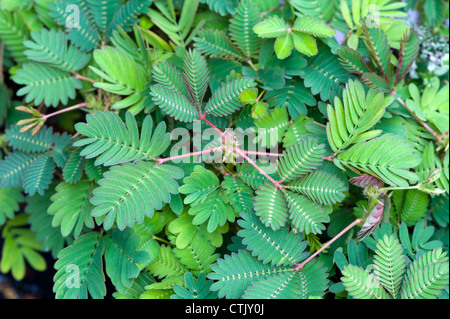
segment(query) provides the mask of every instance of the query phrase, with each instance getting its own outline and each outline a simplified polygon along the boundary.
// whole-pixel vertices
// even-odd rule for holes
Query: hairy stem
[[[87,106],[87,103],[85,102],[78,104],[71,107],[60,110],[50,114],[45,115],[44,114],[42,118],[45,120],[46,120],[51,117],[67,112]]]
[[[278,181],[276,181],[272,178],[260,167],[249,157],[240,149],[236,147],[234,149],[236,153],[243,157],[246,160],[253,166],[263,175],[274,184],[277,188],[284,189],[284,186]]]
[[[206,115],[204,112],[200,117],[200,119],[204,121],[210,126],[214,129],[223,137],[226,135],[217,127],[208,120],[206,119]]]
[[[279,153],[269,153],[265,152],[251,151],[243,150],[241,151],[248,155],[260,155],[267,156],[280,157],[284,156],[283,154]]]
[[[244,151],[236,147],[234,147],[234,151],[246,160],[253,166],[262,174],[269,180],[278,188],[282,190],[284,189],[284,187],[280,182],[276,181],[272,178],[260,167],[249,157],[247,156],[246,151]],[[225,134],[218,128],[208,120],[206,118],[206,113],[203,113],[199,118],[204,121],[214,129],[223,137],[225,137]]]
[[[86,77],[83,76],[77,73],[75,73],[75,78],[78,79],[86,81],[93,83],[94,83],[98,82],[90,78]]]
[[[185,154],[180,155],[162,159],[157,159],[157,163],[158,165],[168,161],[189,157],[191,157],[204,154],[218,151],[219,148],[213,148],[205,150],[196,152]]]
[[[328,247],[335,241],[352,228],[359,223],[364,222],[366,218],[359,218],[354,221],[349,225],[333,238],[330,241],[325,244],[318,250],[312,255],[304,261],[302,263],[298,264],[294,271],[297,271],[302,270],[305,265],[320,253],[325,249]]]
[[[404,101],[399,97],[397,100],[416,120],[426,129],[439,141],[442,139],[442,136],[437,133],[427,124],[416,115],[413,111],[409,109]]]

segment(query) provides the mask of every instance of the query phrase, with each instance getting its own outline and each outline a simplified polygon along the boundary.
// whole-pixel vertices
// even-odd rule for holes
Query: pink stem
[[[277,153],[268,153],[264,152],[250,151],[242,150],[245,154],[250,155],[256,155],[273,156],[283,156],[283,154]]]
[[[328,247],[335,241],[339,238],[349,230],[359,223],[364,222],[366,218],[359,218],[354,221],[332,239],[324,245],[312,255],[300,264],[298,264],[294,271],[298,271],[302,269],[306,264],[321,252]]]
[[[204,112],[200,117],[201,120],[203,120],[214,129],[215,129],[223,138],[225,134],[218,128],[208,120],[206,119],[206,115]]]
[[[84,102],[71,107],[60,110],[50,114],[44,115],[43,114],[43,119],[46,120],[51,117],[67,112],[87,106],[87,104],[88,103]]]
[[[158,165],[168,161],[189,157],[200,155],[217,151],[217,148],[213,148],[205,150],[196,152],[185,154],[180,155],[162,159],[157,159]]]
[[[442,139],[442,136],[438,134],[427,124],[423,121],[412,111],[408,108],[406,104],[401,98],[397,98],[397,100],[420,124],[425,128],[439,141]]]
[[[276,181],[272,178],[263,170],[249,157],[240,149],[236,147],[234,149],[236,152],[238,154],[244,158],[246,160],[253,166],[262,174],[269,180],[278,188],[282,189],[285,187],[282,185],[280,185],[280,182]]]
[[[90,78],[86,77],[83,76],[77,73],[76,75],[75,73],[75,78],[78,79],[86,81],[93,83],[96,83],[96,81]]]

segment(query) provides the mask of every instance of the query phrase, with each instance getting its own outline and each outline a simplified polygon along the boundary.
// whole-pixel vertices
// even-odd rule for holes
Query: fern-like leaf
[[[256,86],[256,84],[252,78],[239,78],[232,81],[225,83],[218,89],[214,92],[211,98],[208,102],[205,107],[205,112],[212,115],[217,116],[226,116],[231,114],[240,109],[243,105],[239,103],[239,96],[244,90],[252,88]]]
[[[299,180],[291,183],[286,188],[296,191],[319,203],[329,206],[342,201],[346,196],[345,194],[348,190],[344,182],[337,178],[336,176],[320,170],[317,170]]]
[[[71,245],[62,250],[58,255],[58,259],[54,266],[57,271],[54,277],[54,283],[53,292],[55,292],[57,299],[88,299],[88,294],[94,299],[102,299],[106,294],[105,277],[103,272],[102,257],[105,246],[103,236],[98,232],[91,232],[80,237]]]
[[[420,157],[414,154],[412,147],[408,144],[404,142],[403,138],[399,136],[390,134],[386,134],[366,142],[362,142],[353,146],[348,150],[338,155],[337,157],[340,163],[352,166],[378,178],[388,185],[405,187],[409,186],[408,180],[412,182],[418,181],[418,176],[414,173],[408,170],[417,166],[420,162]]]
[[[155,85],[151,87],[151,95],[154,103],[158,105],[162,110],[173,117],[177,120],[184,122],[192,122],[199,117],[199,113],[197,108],[191,102],[187,97],[175,91],[169,89],[165,87],[159,85]]]
[[[107,172],[105,172],[104,177],[98,182],[100,186],[93,191],[93,196],[90,201],[95,207],[90,214],[94,217],[106,216],[103,222],[103,227],[110,230],[115,220],[119,229],[122,230],[127,226],[132,227],[135,222],[142,223],[145,216],[152,217],[155,210],[161,209],[164,203],[170,202],[171,194],[178,194],[178,184],[175,179],[179,179],[183,177],[183,171],[179,168],[167,165],[156,165],[146,162],[141,161],[133,164],[129,163],[119,166],[114,166]]]
[[[383,116],[387,107],[393,102],[394,97],[390,96],[385,97],[383,93],[379,93],[375,90],[370,90],[366,95],[363,85],[358,81],[352,81],[350,80],[343,92],[342,100],[337,97],[334,100],[334,108],[329,105],[327,111],[329,121],[327,125],[327,137],[330,145],[335,152],[345,149],[364,133],[374,126]]]
[[[4,225],[7,219],[14,219],[14,213],[19,210],[19,204],[25,200],[21,192],[21,189],[15,188],[8,188],[0,187],[0,226]]]
[[[41,153],[50,150],[53,146],[54,141],[53,136],[53,131],[52,127],[43,126],[39,132],[34,135],[29,131],[24,132],[20,132],[20,127],[16,125],[11,126],[5,131],[7,135],[4,141],[8,141],[8,145],[14,149],[22,152],[29,153]]]
[[[343,47],[338,50],[337,53],[342,66],[348,71],[352,73],[360,75],[366,73],[370,71],[367,65],[362,56],[359,52],[354,50],[350,48]]]
[[[366,45],[373,60],[380,70],[384,78],[388,78],[389,74],[390,68],[391,53],[389,44],[388,39],[385,33],[381,28],[374,27],[370,27],[367,25],[368,19],[362,22],[362,29]],[[369,24],[374,24],[373,22]]]
[[[435,299],[448,284],[449,276],[449,266],[447,254],[440,248],[428,252],[417,260],[412,262],[408,267],[400,295],[402,299]]]
[[[176,276],[182,276],[187,272],[187,267],[181,263],[179,259],[175,255],[172,248],[168,246],[161,245],[159,254],[156,261],[152,263],[148,266],[146,268],[152,275],[160,279],[165,277]]]
[[[206,60],[196,49],[186,52],[183,65],[184,71],[184,75],[187,83],[190,90],[191,95],[196,105],[198,110],[201,110],[202,102],[205,94],[208,87],[210,75]]]
[[[238,232],[238,236],[243,238],[242,243],[246,245],[248,250],[252,251],[252,255],[265,263],[269,262],[273,265],[280,266],[287,266],[302,262],[309,254],[304,251],[308,242],[303,241],[303,236],[290,232],[288,228],[283,228],[275,231],[263,225],[259,219],[252,213],[241,213],[242,219],[238,220],[238,223],[243,229]]]
[[[398,83],[404,78],[409,71],[419,53],[419,46],[420,48],[419,38],[416,31],[413,29],[409,29],[404,35],[402,39],[400,44],[400,48],[399,67],[397,67],[396,80],[395,82]]]
[[[260,18],[261,12],[257,5],[251,1],[245,0],[247,1],[240,1],[239,5],[236,9],[236,13],[230,20],[229,30],[231,39],[246,57],[249,58],[256,56],[259,52],[261,43],[261,39],[254,33],[253,28],[258,22]]]
[[[264,20],[260,22],[253,27],[253,31],[261,38],[276,38],[283,35],[287,32],[288,26],[285,20],[275,15]]]
[[[319,144],[316,138],[302,138],[298,143],[292,145],[283,152],[283,157],[280,158],[278,162],[278,172],[281,178],[285,183],[304,176],[320,166],[323,160],[322,158],[325,154],[325,144]]]
[[[348,80],[348,72],[341,66],[337,56],[336,57],[326,45],[318,45],[318,52],[320,52],[308,60],[308,65],[302,72],[301,76],[304,80],[305,87],[310,88],[313,95],[320,94],[321,101],[326,101],[333,98],[339,93],[342,83],[346,83]]]
[[[42,154],[28,154],[17,151],[9,154],[0,162],[0,187],[12,188],[21,186],[23,185],[22,181],[24,173],[31,164],[36,160],[43,156]]]
[[[101,50],[94,50],[94,58],[100,69],[90,66],[90,69],[105,80],[104,82],[98,82],[93,85],[108,92],[128,97],[111,105],[113,109],[129,108],[129,111],[135,114],[139,113],[144,107],[144,97],[140,94],[145,88],[147,83],[150,79],[149,72],[141,67],[131,56],[124,51],[120,49],[110,47],[106,47]],[[133,77],[127,75],[131,73]]]
[[[29,49],[24,52],[30,60],[49,64],[56,67],[69,72],[74,72],[83,68],[89,61],[91,57],[89,54],[86,54],[74,46],[68,44],[67,37],[63,31],[57,31],[53,29],[49,30],[43,29],[39,32],[33,31],[31,33],[32,42],[31,40],[24,41],[24,45]]]
[[[401,220],[406,222],[405,223],[409,226],[415,225],[419,220],[425,216],[428,210],[428,206],[430,197],[427,193],[422,192],[418,190],[407,190],[406,195],[403,207],[401,211]]]
[[[84,147],[80,154],[88,159],[92,158],[96,158],[95,165],[101,165],[110,166],[140,160],[153,160],[166,150],[170,143],[170,134],[165,131],[166,127],[164,122],[160,123],[153,131],[153,119],[148,115],[143,122],[140,137],[139,135],[137,123],[133,115],[128,111],[125,116],[125,124],[116,113],[108,111],[103,112],[97,112],[86,116],[86,123],[77,123],[74,128],[81,134],[86,137],[77,141],[73,145],[77,147],[83,146]]]
[[[29,32],[24,22],[22,17],[17,12],[13,13],[10,13],[5,10],[0,10],[0,39],[2,39],[5,44],[6,48],[9,50],[16,61],[19,64],[27,62],[28,60],[24,52],[26,50],[26,46],[24,46],[23,42],[29,39]]]
[[[68,37],[77,47],[84,51],[90,51],[94,49],[99,42],[101,35],[99,30],[94,20],[89,11],[87,2],[83,0],[58,0],[49,5],[50,11],[49,16],[53,18],[58,24],[64,26],[68,25],[72,28],[69,28]],[[75,12],[77,18],[75,20]]]
[[[218,291],[218,297],[221,298],[225,297],[229,299],[235,299],[240,298],[247,288],[254,282],[258,280],[281,272],[287,268],[272,267],[268,264],[264,264],[251,255],[250,251],[244,250],[240,250],[236,253],[233,253],[217,260],[217,264],[213,264],[211,267],[213,271],[208,275],[208,279],[215,280],[214,284],[210,287],[212,291]]]
[[[107,29],[107,35],[111,35],[113,31],[120,27],[125,31],[129,31],[131,26],[138,21],[137,17],[141,14],[145,13],[149,11],[149,6],[152,4],[153,0],[129,0],[122,5],[115,13]],[[110,6],[110,4],[107,5]]]
[[[119,293],[125,293],[129,287],[130,288],[133,283],[134,279],[138,276],[140,272],[138,264],[145,264],[150,258],[149,254],[143,250],[139,250],[139,246],[141,237],[131,229],[127,229],[122,231],[115,229],[106,234],[104,238],[105,244],[105,254],[106,274],[110,277],[112,282]]]
[[[316,234],[320,234],[326,227],[322,224],[329,222],[330,218],[320,204],[318,204],[303,196],[289,191],[285,191],[284,194],[288,204],[292,226],[307,235],[311,233]]]
[[[285,201],[283,196],[281,192],[274,184],[269,181],[267,181],[256,191],[256,195],[254,203],[254,207],[256,215],[260,218],[261,222],[267,227],[277,230],[285,225],[288,217],[288,209]]]
[[[195,225],[200,225],[207,222],[207,231],[210,233],[214,232],[219,226],[223,226],[227,221],[234,222],[235,218],[235,214],[233,208],[229,203],[226,194],[223,190],[217,190],[208,195],[203,202],[191,207],[189,210],[189,215],[195,216],[192,222]]]
[[[356,299],[388,299],[388,295],[381,285],[378,283],[377,279],[374,275],[369,273],[360,267],[352,265],[346,265],[342,271],[343,277],[340,278],[346,289],[351,296]]]
[[[301,292],[301,282],[298,273],[291,271],[292,272],[287,272],[270,276],[267,277],[254,282],[245,292],[242,299],[298,299]]]
[[[194,39],[195,42],[194,47],[203,54],[207,56],[215,56],[232,57],[238,59],[242,59],[242,56],[238,49],[234,46],[230,39],[224,31],[211,29],[206,29],[199,32],[197,36]]]
[[[406,256],[403,255],[403,248],[398,239],[396,239],[393,235],[389,236],[385,235],[382,239],[378,241],[374,259],[374,263],[380,282],[389,293],[395,298],[398,296],[402,282],[403,276],[406,269]]]
[[[199,275],[201,273],[208,274],[211,270],[211,264],[213,264],[219,256],[219,254],[215,254],[215,248],[201,233],[197,232],[188,246],[182,249],[176,248],[173,249],[174,255],[179,259],[181,263],[187,266],[195,275]]]
[[[43,155],[30,164],[25,170],[23,174],[23,184],[24,192],[32,196],[37,193],[38,193],[42,196],[51,183],[55,169],[55,164],[48,155]]]
[[[220,182],[218,178],[212,171],[208,170],[201,166],[197,164],[191,174],[183,179],[184,185],[180,186],[179,191],[182,194],[188,195],[184,199],[184,204],[191,204],[195,205],[198,203],[204,202],[207,196],[217,189],[219,186]]]
[[[239,178],[228,176],[224,176],[224,179],[221,185],[225,190],[228,197],[230,203],[234,208],[236,212],[244,212],[249,213],[252,211],[254,203],[254,195],[252,190],[249,186],[245,184],[243,180]]]
[[[52,204],[48,208],[48,213],[53,216],[52,225],[54,227],[61,227],[61,234],[65,237],[73,232],[75,239],[79,236],[84,227],[90,228],[90,229],[94,228],[94,221],[90,214],[91,208],[89,201],[91,190],[91,183],[87,180],[82,180],[75,184],[61,183],[56,188],[57,193],[51,197]]]

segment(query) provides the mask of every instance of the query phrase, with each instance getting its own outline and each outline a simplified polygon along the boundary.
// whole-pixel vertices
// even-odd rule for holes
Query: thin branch
[[[83,76],[77,73],[75,73],[75,78],[78,79],[86,81],[93,83],[94,83],[98,82],[90,78],[86,77]]]
[[[243,150],[241,151],[248,155],[260,155],[267,156],[280,157],[284,156],[283,154],[279,153],[269,153],[265,152],[251,151]]]
[[[168,161],[189,157],[205,154],[218,151],[219,148],[215,147],[217,148],[213,148],[201,151],[185,154],[180,155],[162,159],[158,159],[156,160],[158,165]]]
[[[44,115],[41,117],[45,120],[46,120],[51,117],[67,112],[87,106],[87,104],[88,103],[84,102],[71,107],[60,110],[50,114]]]
[[[408,107],[404,101],[399,97],[397,100],[416,120],[425,128],[439,141],[442,139],[442,136],[437,133],[427,124],[422,120],[410,109]]]
[[[4,57],[5,45],[3,41],[1,41],[0,46],[0,81],[3,81],[4,76],[3,75],[3,67]]]
[[[335,241],[352,228],[358,224],[365,221],[365,218],[359,218],[354,221],[344,229],[332,239],[324,245],[312,255],[307,259],[300,264],[297,264],[297,266],[294,270],[294,271],[298,271],[303,269],[304,266],[321,252],[325,249],[327,248]]]
[[[206,113],[203,113],[200,117],[201,120],[203,120],[210,126],[214,129],[223,137],[226,135],[217,127],[208,120],[206,118]]]
[[[281,185],[280,181],[276,181],[272,178],[260,167],[249,157],[240,149],[236,147],[234,149],[236,153],[243,157],[246,160],[253,166],[263,175],[269,180],[278,188],[281,190],[285,189],[283,185]]]

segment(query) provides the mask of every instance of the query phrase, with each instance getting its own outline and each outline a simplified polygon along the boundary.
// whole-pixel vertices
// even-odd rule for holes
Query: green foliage
[[[344,275],[341,279],[347,291],[353,298],[360,299],[390,299],[388,292],[394,299],[398,298],[403,299],[435,299],[445,287],[448,281],[448,258],[441,248],[435,249],[424,254],[408,264],[406,264],[406,257],[403,253],[404,248],[394,236],[385,235],[378,242],[375,250],[374,263],[374,273],[371,273],[366,269],[350,264],[344,266],[342,273]]]
[[[408,170],[417,166],[420,162],[420,158],[414,155],[411,147],[403,141],[401,137],[389,134],[384,135],[365,142],[361,142],[356,144],[346,151],[338,155],[337,159],[342,164],[354,167],[381,179],[384,182],[393,186],[407,187],[409,185],[408,181],[412,183],[418,181],[418,176]],[[391,156],[387,156],[390,152]]]
[[[102,256],[105,249],[105,244],[103,236],[97,232],[91,232],[80,237],[71,245],[62,250],[58,255],[58,259],[54,266],[57,272],[54,278],[55,284],[53,288],[57,299],[87,299],[88,294],[95,299],[102,299],[106,294],[105,278],[102,270],[103,266]]]
[[[90,55],[83,52],[74,46],[67,43],[68,42],[66,34],[61,31],[41,29],[41,33],[33,31],[30,35],[32,40],[24,41],[24,45],[28,48],[24,53],[28,58],[29,60],[49,64],[63,70],[70,72],[74,72],[83,68],[90,61]]]
[[[138,63],[129,55],[125,52],[119,49],[106,47],[102,50],[98,50],[94,51],[94,59],[102,71],[93,67],[89,67],[106,82],[96,82],[94,86],[109,92],[127,97],[111,105],[113,109],[129,108],[129,111],[135,114],[140,112],[144,107],[143,103],[144,99],[140,94],[144,89],[146,84],[150,78],[149,72],[142,69]],[[135,75],[131,79],[125,75],[129,72]]]
[[[166,131],[166,127],[165,123],[161,123],[153,130],[153,121],[151,117],[147,116],[143,121],[141,131],[147,133],[140,136],[136,120],[132,114],[127,112],[125,118],[125,124],[116,113],[108,111],[103,113],[99,112],[86,116],[86,123],[79,123],[74,127],[78,132],[86,137],[75,142],[72,146],[85,146],[79,155],[88,159],[95,158],[95,166],[102,165],[108,166],[132,162],[138,160],[153,160],[163,153],[168,146],[170,141],[170,136]]]
[[[362,141],[376,137],[380,132],[374,131],[366,132],[371,128],[381,119],[385,112],[385,109],[392,103],[393,99],[391,96],[385,98],[383,94],[371,89],[366,94],[363,85],[359,82],[354,82],[350,80],[343,92],[342,101],[336,96],[334,100],[334,108],[329,105],[327,109],[327,113],[329,121],[327,125],[327,137],[330,145],[335,152],[341,151],[356,141]]]
[[[76,94],[76,90],[81,89],[82,86],[80,81],[62,70],[54,68],[48,65],[41,63],[31,62],[23,65],[23,68],[17,71],[17,75],[13,78],[16,83],[25,86],[16,93],[20,96],[26,95],[25,102],[28,103],[34,101],[34,105],[37,106],[42,102],[47,106],[57,107],[59,103],[66,105],[70,99],[74,99]],[[47,92],[52,92],[52,94],[48,94]]]

